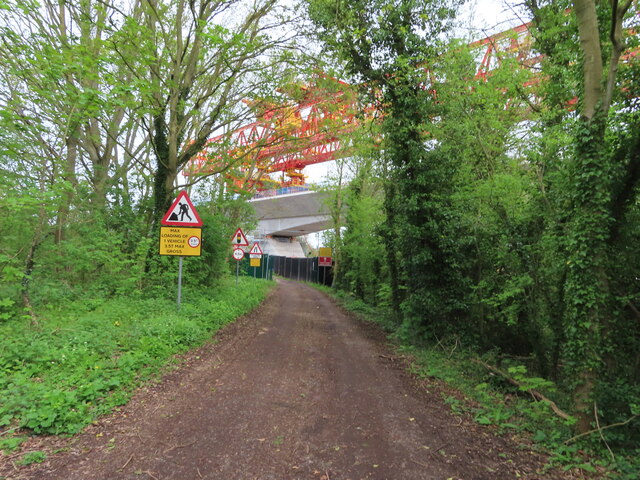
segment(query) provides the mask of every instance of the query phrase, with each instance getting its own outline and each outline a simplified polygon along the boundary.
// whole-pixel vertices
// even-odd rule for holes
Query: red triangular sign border
[[[232,245],[237,246],[249,246],[249,243],[244,233],[241,228],[238,228],[232,238],[231,237]],[[241,237],[242,243],[235,243],[234,241],[238,235],[239,233]]]
[[[181,191],[173,203],[165,214],[161,222],[162,225],[173,226],[201,227],[203,223],[197,212],[186,191]],[[190,208],[197,222],[184,222],[169,220],[171,214],[181,200],[186,201]]]
[[[258,243],[254,243],[249,253],[255,255],[263,255],[263,252],[260,247]],[[255,251],[256,250],[258,251]]]

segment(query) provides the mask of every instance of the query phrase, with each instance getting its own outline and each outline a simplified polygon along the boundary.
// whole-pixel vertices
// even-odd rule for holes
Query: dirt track
[[[440,386],[413,380],[382,341],[384,337],[374,328],[363,324],[338,309],[328,297],[307,286],[282,280],[277,290],[256,312],[225,330],[217,343],[211,344],[188,356],[183,364],[160,383],[139,393],[124,410],[88,428],[85,433],[75,438],[66,452],[50,456],[45,463],[27,468],[7,478],[67,479],[156,479],[285,480],[292,479],[338,480],[387,479],[481,480],[557,478],[556,474],[535,475],[541,464],[538,457],[464,419],[451,414],[441,398]]]

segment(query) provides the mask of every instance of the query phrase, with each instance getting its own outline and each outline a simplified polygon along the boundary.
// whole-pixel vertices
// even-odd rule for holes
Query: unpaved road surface
[[[442,398],[444,386],[415,379],[407,373],[403,362],[386,346],[382,333],[342,312],[327,296],[307,286],[283,280],[278,288],[258,310],[223,331],[218,340],[185,357],[179,368],[166,376],[161,382],[142,391],[121,411],[94,424],[72,440],[40,439],[30,448],[39,448],[38,442],[62,445],[64,452],[50,455],[44,463],[13,471],[2,469],[7,478],[78,480],[114,479],[159,480],[173,479],[266,480],[310,479],[317,480],[414,480],[551,479],[562,478],[559,473],[537,474],[543,460],[512,440],[495,437],[490,430],[450,413]]]

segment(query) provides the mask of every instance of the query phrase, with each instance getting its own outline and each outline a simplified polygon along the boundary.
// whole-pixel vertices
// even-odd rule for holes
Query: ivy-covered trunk
[[[609,248],[611,225],[611,171],[610,158],[604,147],[604,122],[597,117],[591,120],[582,118],[577,136],[575,156],[569,178],[570,206],[565,245],[568,269],[564,287],[566,303],[565,307],[566,357],[569,373],[574,376],[573,395],[578,433],[589,431],[593,417],[593,396],[602,366],[603,340],[613,304],[609,287]]]
[[[158,223],[166,211],[170,206],[170,200],[169,196],[172,190],[171,186],[175,178],[176,172],[171,172],[170,165],[170,151],[166,133],[166,123],[162,114],[155,115],[154,122],[154,144],[156,160],[156,170],[154,173],[154,221]]]

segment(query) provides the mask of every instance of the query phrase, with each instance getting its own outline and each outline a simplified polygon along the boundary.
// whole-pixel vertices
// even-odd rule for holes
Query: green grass
[[[133,390],[143,382],[157,375],[173,356],[204,343],[220,328],[256,307],[274,283],[242,277],[237,288],[234,279],[225,280],[215,289],[197,291],[189,290],[181,309],[177,310],[173,292],[167,292],[166,298],[143,298],[91,299],[51,306],[40,313],[39,325],[33,327],[27,319],[0,323],[0,427],[7,432],[18,427],[40,434],[74,434],[96,418],[127,402]],[[2,446],[6,449],[16,448],[6,436]]]

